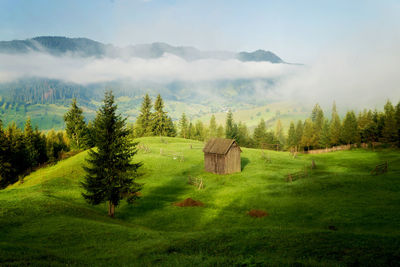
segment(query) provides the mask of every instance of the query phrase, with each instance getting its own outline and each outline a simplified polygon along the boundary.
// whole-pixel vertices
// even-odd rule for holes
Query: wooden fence
[[[183,152],[167,151],[166,151],[161,148],[160,151],[160,155],[170,157],[174,159],[174,160],[177,159],[181,162],[185,161],[184,160],[184,157]]]
[[[334,146],[330,148],[320,149],[305,151],[301,153],[308,154],[318,154],[331,152],[338,151],[349,150],[352,148],[356,148],[357,146],[357,144],[351,144],[346,145]]]
[[[304,178],[308,176],[308,174],[306,170],[306,168],[304,171],[300,171],[292,173],[289,173],[287,177],[286,178],[286,182],[291,182],[299,179]]]
[[[202,178],[194,177],[193,177],[189,175],[188,178],[188,184],[190,184],[196,186],[197,189],[203,189],[204,187],[203,179]]]
[[[151,149],[147,146],[143,144],[139,144],[137,147],[139,151],[143,151],[145,153],[151,153]]]
[[[377,175],[385,173],[388,171],[388,163],[387,161],[381,164],[376,165],[374,169],[371,172],[372,175]]]

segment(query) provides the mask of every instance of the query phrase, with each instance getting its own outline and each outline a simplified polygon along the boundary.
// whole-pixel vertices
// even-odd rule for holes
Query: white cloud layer
[[[5,81],[28,76],[44,77],[68,81],[83,84],[116,80],[127,80],[145,82],[147,81],[165,83],[175,81],[201,82],[203,81],[245,79],[270,78],[278,78],[293,72],[296,68],[290,65],[278,64],[274,64],[266,62],[243,62],[236,60],[218,60],[210,59],[198,60],[189,62],[174,55],[166,54],[162,58],[153,59],[131,58],[126,59],[116,58],[82,58],[70,56],[57,57],[40,53],[31,53],[24,55],[12,55],[0,54],[0,81]]]

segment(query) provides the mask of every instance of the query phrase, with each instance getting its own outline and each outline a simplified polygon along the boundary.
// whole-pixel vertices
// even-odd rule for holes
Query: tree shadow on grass
[[[248,158],[244,157],[241,157],[241,170],[242,172],[249,163],[250,162]]]
[[[188,178],[188,174],[197,173],[198,171],[198,167],[193,167],[183,170],[181,173],[165,179],[165,182],[153,187],[150,191],[145,192],[142,198],[134,205],[121,205],[119,212],[121,219],[126,219],[132,217],[141,217],[146,214],[153,211],[160,210],[166,207],[173,205],[173,203],[183,200],[181,196],[193,190],[191,186],[187,184]],[[160,174],[160,180],[162,177]],[[146,187],[146,183],[144,186]]]

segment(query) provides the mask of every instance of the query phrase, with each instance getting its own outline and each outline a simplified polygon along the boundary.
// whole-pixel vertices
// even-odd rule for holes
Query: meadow
[[[400,152],[392,150],[371,151],[359,149],[315,155],[298,155],[295,159],[286,152],[264,151],[268,161],[263,157],[261,150],[242,148],[242,172],[228,175],[217,175],[203,172],[203,142],[177,138],[148,137],[137,139],[148,151],[140,150],[133,160],[143,162],[137,181],[144,184],[142,198],[133,205],[123,203],[116,209],[116,219],[108,218],[106,205],[92,206],[86,203],[81,196],[80,184],[85,174],[82,167],[88,154],[84,152],[51,166],[42,168],[27,176],[24,180],[0,191],[0,265],[66,266],[73,265],[119,266],[123,265],[144,266],[214,266],[218,265],[317,266],[396,266],[400,261]],[[190,197],[204,203],[204,207],[177,207],[172,204]],[[284,180],[289,173],[298,171],[308,169],[306,178],[289,183]],[[388,173],[375,176],[370,173],[375,165],[388,160]],[[202,178],[205,186],[202,190],[187,183],[189,176]],[[268,212],[268,217],[252,218],[246,213],[252,209],[259,209]],[[316,165],[316,169],[310,170],[312,159]],[[183,155],[183,161],[178,157],[172,154]]]

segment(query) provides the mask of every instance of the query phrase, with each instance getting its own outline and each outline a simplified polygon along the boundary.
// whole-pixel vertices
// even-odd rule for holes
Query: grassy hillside
[[[285,152],[268,152],[270,163],[264,161],[259,150],[243,148],[242,157],[242,173],[219,176],[203,172],[202,143],[176,138],[164,138],[162,143],[160,138],[143,138],[138,141],[152,149],[150,153],[140,152],[135,159],[144,163],[139,181],[144,184],[143,196],[134,207],[123,203],[116,211],[116,219],[108,218],[105,204],[93,207],[83,201],[79,184],[85,174],[81,168],[87,153],[82,153],[50,167],[40,169],[26,178],[23,184],[18,183],[0,192],[0,265],[85,265],[108,266],[112,265],[163,266],[196,266],[244,264],[253,265],[326,265],[333,266],[346,265],[383,266],[399,264],[400,253],[400,153],[387,151],[376,152],[357,150],[317,155],[301,155],[293,159]],[[313,158],[317,166],[307,178],[290,183],[284,181],[285,175],[310,165]],[[176,207],[171,204],[189,197],[202,201],[205,207]],[[389,160],[389,173],[372,177],[369,172],[374,165]],[[206,188],[199,190],[187,183],[188,175],[202,178]],[[252,218],[245,213],[252,209],[263,209],[270,215],[262,218]],[[160,149],[169,154],[181,153],[185,156],[183,162],[168,156],[160,155]]]

